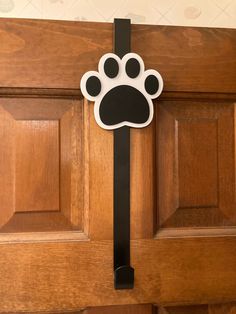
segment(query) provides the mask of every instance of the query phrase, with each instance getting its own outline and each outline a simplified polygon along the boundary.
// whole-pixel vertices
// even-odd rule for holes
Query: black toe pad
[[[101,83],[98,77],[94,76],[92,76],[88,78],[86,84],[86,89],[87,91],[90,96],[94,97],[98,96],[101,91]]]

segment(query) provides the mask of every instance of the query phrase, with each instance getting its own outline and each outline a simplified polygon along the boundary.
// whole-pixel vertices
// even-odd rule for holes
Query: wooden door
[[[228,29],[197,28],[132,25],[132,51],[141,55],[148,68],[157,69],[162,75],[165,83],[164,94],[155,102],[155,119],[148,128],[131,131],[131,262],[135,270],[135,286],[133,290],[116,291],[113,287],[113,133],[102,129],[94,122],[93,105],[82,98],[79,88],[80,79],[83,73],[89,70],[96,70],[98,60],[104,53],[112,51],[112,24],[95,23],[0,19],[0,241],[0,313],[49,313],[122,314],[231,314],[236,312],[236,242],[235,167],[236,163],[235,118],[236,83],[236,31]]]

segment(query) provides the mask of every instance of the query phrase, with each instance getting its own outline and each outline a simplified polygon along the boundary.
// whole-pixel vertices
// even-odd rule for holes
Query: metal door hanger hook
[[[161,94],[163,87],[163,81],[161,75],[155,70],[145,70],[143,59],[139,55],[130,52],[131,34],[131,24],[129,19],[114,19],[114,53],[108,53],[101,57],[98,67],[98,71],[90,71],[84,74],[81,80],[81,90],[83,94],[87,99],[95,102],[94,107],[94,114],[96,121],[100,127],[109,130],[114,130],[114,217],[113,221],[114,225],[114,285],[115,289],[132,289],[134,286],[134,270],[130,263],[130,127],[139,128],[143,128],[150,124],[153,118],[153,105],[152,100]]]

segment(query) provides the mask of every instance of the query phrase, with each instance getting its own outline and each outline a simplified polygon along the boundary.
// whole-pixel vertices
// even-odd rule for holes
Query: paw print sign
[[[94,114],[97,124],[102,128],[108,130],[113,130],[114,138],[114,173],[113,178],[114,190],[113,197],[114,225],[113,229],[114,243],[114,289],[133,289],[134,285],[134,269],[130,264],[130,128],[142,128],[147,126],[151,123],[154,114],[153,103],[153,99],[158,97],[161,93],[163,89],[163,81],[161,75],[154,69],[145,69],[144,63],[142,59],[138,54],[130,52],[130,20],[124,19],[115,19],[114,24],[114,53],[107,53],[102,56],[98,64],[98,71],[91,71],[87,72],[82,76],[81,83],[81,89],[83,96],[94,103]]]
[[[161,75],[155,70],[145,70],[144,63],[141,57],[135,53],[127,53],[121,58],[113,53],[107,53],[101,57],[98,66],[98,71],[90,71],[84,74],[81,80],[81,90],[84,96],[89,100],[95,102],[94,107],[94,114],[97,124],[101,127],[108,130],[113,130],[125,126],[139,128],[146,127],[152,121],[154,113],[152,99],[157,98],[161,93],[163,89],[163,81]]]

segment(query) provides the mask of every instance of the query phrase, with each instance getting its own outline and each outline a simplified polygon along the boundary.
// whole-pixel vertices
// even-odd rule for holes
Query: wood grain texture
[[[88,176],[89,182],[87,183],[89,208],[89,237],[92,239],[113,239],[113,134],[109,131],[100,128],[95,121],[93,111],[93,104],[85,102],[85,128],[88,150],[86,155]],[[142,238],[149,238],[153,237],[154,228],[153,227],[155,211],[154,210],[155,196],[154,179],[152,173],[154,165],[154,123],[148,127],[142,130],[131,130],[131,190],[131,236],[133,239]]]
[[[156,140],[157,152],[158,202],[159,226],[165,228],[175,228],[235,226],[235,120],[235,105],[223,102],[219,103],[199,101],[185,101],[175,100],[159,102],[156,109],[156,121],[157,133]]]
[[[58,121],[28,120],[17,121],[15,130],[16,134],[15,141],[16,145],[15,160],[16,158],[15,171],[15,212],[50,211],[59,211],[59,136]]]
[[[161,307],[157,309],[157,313],[160,314],[235,314],[236,312],[236,308],[235,303],[228,303],[224,304],[204,305],[187,306],[171,307],[164,307],[166,308]]]
[[[152,305],[125,305],[123,306],[115,306],[103,307],[89,308],[84,311],[83,314],[154,314],[154,309]]]
[[[26,314],[111,314],[171,314],[236,314],[236,308],[235,303],[226,303],[224,304],[205,305],[181,306],[161,307],[157,307],[150,305],[146,304],[136,305],[130,305],[108,306],[90,307],[76,311],[71,311],[69,310],[65,311],[35,312],[37,311],[31,312],[20,312]]]
[[[168,307],[162,308],[160,307],[157,311],[158,314],[209,314],[208,307],[207,305],[197,305],[195,306],[186,306],[172,307]]]
[[[0,202],[1,206],[0,215],[0,227],[4,226],[6,222],[10,219],[14,210],[14,198],[10,196],[14,195],[14,169],[15,171],[14,162],[15,164],[14,155],[14,136],[15,130],[14,121],[11,115],[0,106],[0,125],[1,123],[0,132],[0,184],[1,188],[0,189]]]
[[[218,305],[210,305],[209,308],[209,314],[235,314],[236,312],[236,306],[235,302],[231,302],[233,303],[229,303]]]
[[[146,66],[160,71],[165,81],[165,92],[156,104],[156,117],[152,124],[143,130],[132,130],[131,137],[131,263],[135,270],[135,289],[126,291],[115,291],[113,285],[113,187],[113,137],[111,132],[100,129],[93,119],[93,104],[82,100],[79,88],[81,75],[88,70],[96,70],[99,58],[105,53],[112,51],[112,24],[101,23],[0,19],[0,125],[0,222],[2,227],[0,234],[0,313],[75,313],[83,311],[87,314],[106,312],[149,314],[150,311],[175,314],[232,314],[235,308],[236,289],[235,166],[235,132],[236,62],[235,55],[236,41],[235,30],[136,25],[132,26],[132,51],[139,53],[144,59]],[[15,136],[18,131],[16,125],[23,120],[32,125],[36,120],[48,130],[49,121],[58,124],[58,143],[54,147],[58,152],[59,211],[14,212],[15,174]],[[47,135],[39,146],[49,146],[50,141]],[[178,214],[172,222],[167,218],[177,209]],[[156,223],[163,226],[153,238]],[[39,159],[52,164],[52,158],[43,157]],[[29,140],[27,156],[29,160],[31,149]],[[139,304],[154,304],[158,306],[155,311],[151,305]],[[28,172],[22,170],[22,176]]]
[[[58,88],[79,88],[81,75],[88,70],[96,70],[99,58],[106,52],[112,52],[112,24],[106,23],[47,21],[7,19],[0,19],[0,26],[0,64],[2,64],[0,76],[0,87],[19,87]],[[132,51],[141,55],[147,67],[157,69],[163,75],[166,91],[225,92],[236,92],[235,82],[236,78],[236,66],[235,59],[236,41],[235,30],[202,28],[138,25],[132,25]]]
[[[178,163],[179,179],[179,208],[208,207],[217,207],[218,203],[218,188],[217,184],[218,180],[217,173],[218,175],[217,154],[218,147],[217,146],[217,120],[208,118],[203,119],[199,118],[194,120],[193,118],[188,120],[189,119],[178,120],[178,157],[179,165]],[[207,187],[207,189],[203,189],[203,185]],[[204,134],[205,136],[203,141]]]
[[[86,221],[84,217],[84,169],[83,165],[84,159],[82,144],[83,140],[83,118],[82,114],[83,108],[79,100],[63,99],[20,99],[0,98],[1,138],[1,183],[0,205],[1,211],[1,232],[7,233],[20,232],[43,232],[65,230],[82,230]]]
[[[113,250],[112,241],[87,241],[64,243],[4,244],[0,245],[0,266],[2,277],[0,284],[0,295],[5,296],[1,300],[1,308],[2,312],[39,311],[56,311],[76,310],[87,307],[95,306],[150,303],[164,306],[177,305],[217,303],[232,302],[236,297],[236,271],[235,267],[236,259],[235,251],[236,241],[235,237],[217,237],[205,238],[187,238],[152,240],[133,240],[131,246],[132,264],[136,270],[134,290],[125,291],[113,290]]]

